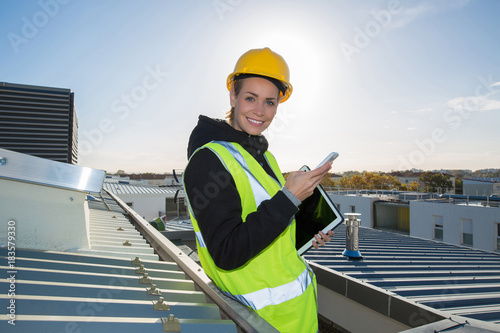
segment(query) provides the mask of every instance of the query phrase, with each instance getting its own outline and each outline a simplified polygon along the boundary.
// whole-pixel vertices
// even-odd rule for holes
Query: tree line
[[[439,192],[443,193],[454,188],[453,183],[449,174],[431,172],[427,171],[420,174],[417,181],[412,181],[407,184],[400,181],[396,176],[380,172],[371,172],[365,171],[363,172],[345,172],[341,178],[325,177],[322,182],[323,187],[331,189],[383,190],[415,191],[432,192]]]

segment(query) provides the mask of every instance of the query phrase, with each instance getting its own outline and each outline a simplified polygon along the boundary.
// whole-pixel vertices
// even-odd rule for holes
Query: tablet
[[[296,248],[299,255],[302,255],[312,247],[312,241],[316,239],[313,237],[321,231],[322,231],[326,234],[329,230],[333,230],[342,223],[344,219],[321,185],[318,185],[311,196],[302,201],[299,207],[299,211],[295,214],[296,226]],[[303,166],[300,170],[305,171],[309,171],[310,170],[308,166]]]

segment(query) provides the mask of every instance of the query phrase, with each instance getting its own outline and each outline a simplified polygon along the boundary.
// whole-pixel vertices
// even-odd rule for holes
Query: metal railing
[[[256,333],[263,332],[278,332],[275,328],[255,312],[249,308],[223,295],[203,271],[201,267],[163,235],[115,195],[108,191],[103,189],[112,197],[129,216],[132,222],[155,251],[163,260],[170,261],[174,261],[180,268],[211,301],[218,305],[223,316],[233,321],[240,332]]]

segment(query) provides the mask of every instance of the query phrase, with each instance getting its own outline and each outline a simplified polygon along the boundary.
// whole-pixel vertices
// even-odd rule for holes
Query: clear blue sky
[[[332,150],[341,154],[334,164],[333,172],[352,170],[385,171],[407,169],[475,169],[500,168],[500,0],[458,1],[347,1],[319,0],[306,1],[226,0],[195,1],[163,0],[124,1],[120,0],[0,0],[0,82],[68,88],[74,92],[79,125],[80,165],[115,172],[120,169],[130,172],[166,172],[185,168],[187,140],[199,114],[222,118],[230,106],[224,81],[240,55],[249,49],[267,46],[284,56],[289,65],[294,92],[291,98],[280,106],[274,122],[265,134],[284,172],[294,170],[305,164],[315,166]]]

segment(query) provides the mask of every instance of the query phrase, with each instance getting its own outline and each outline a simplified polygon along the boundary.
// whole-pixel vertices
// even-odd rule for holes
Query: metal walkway
[[[131,223],[123,210],[105,193],[100,201],[89,201],[90,211],[90,250],[79,250],[74,253],[27,250],[17,249],[16,254],[15,295],[16,318],[14,327],[5,319],[0,322],[0,332],[143,332],[176,332],[180,329],[184,332],[238,332],[234,321],[221,319],[221,313],[218,305],[208,303],[204,293],[196,290],[194,282],[188,279],[175,262],[159,261],[159,257]],[[7,249],[0,248],[0,275],[8,277]],[[0,303],[4,313],[11,299],[5,292],[0,297]],[[7,291],[11,282],[5,278],[0,280],[0,289]],[[133,261],[139,255],[141,263]]]

